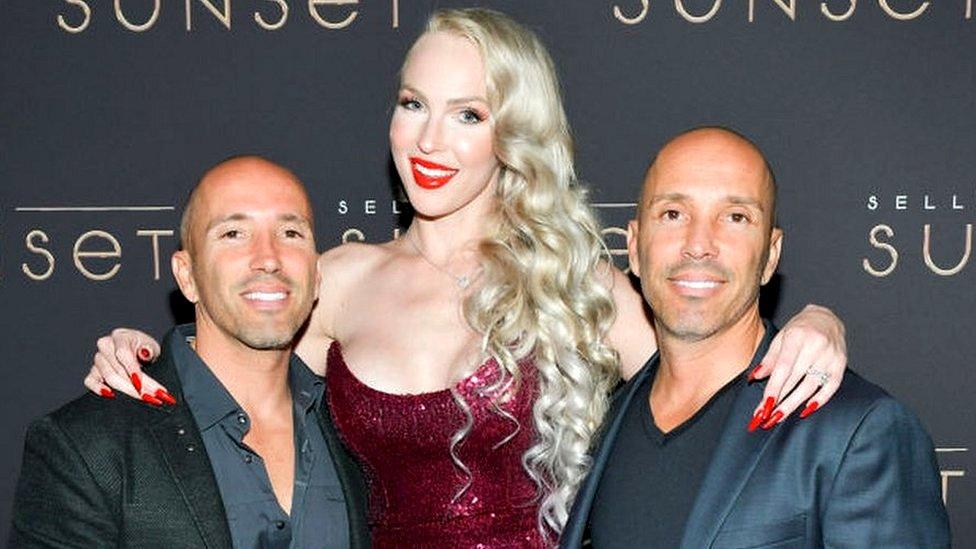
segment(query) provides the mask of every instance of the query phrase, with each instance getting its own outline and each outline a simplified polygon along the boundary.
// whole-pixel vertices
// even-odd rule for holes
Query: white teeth
[[[244,295],[245,298],[254,300],[267,302],[283,300],[286,298],[286,293],[282,292],[250,292]]]
[[[421,173],[429,177],[439,178],[442,177],[446,177],[454,174],[456,170],[443,170],[428,168],[418,163],[413,164],[417,170]]]
[[[709,289],[717,287],[720,283],[716,281],[707,281],[685,280],[676,280],[675,284],[685,287],[693,289]]]

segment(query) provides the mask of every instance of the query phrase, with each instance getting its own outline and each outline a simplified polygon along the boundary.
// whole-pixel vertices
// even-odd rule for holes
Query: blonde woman
[[[536,36],[504,15],[481,9],[438,11],[406,56],[390,130],[391,153],[415,215],[405,235],[384,244],[346,244],[322,254],[320,299],[296,351],[316,373],[326,376],[329,407],[342,437],[363,468],[369,482],[371,522],[374,546],[537,547],[551,545],[563,526],[577,487],[588,470],[587,450],[607,408],[608,394],[618,380],[634,374],[657,348],[640,298],[622,274],[607,263],[598,226],[575,177],[570,136],[552,61]],[[774,370],[767,396],[778,399],[783,387],[793,387],[813,362],[840,378],[846,361],[842,325],[828,310],[810,306],[785,327],[761,374]],[[86,385],[97,393],[111,386],[137,398],[164,388],[142,374],[135,358],[137,349],[145,360],[158,353],[156,343],[140,332],[122,329],[103,339]],[[813,394],[815,388],[803,385],[779,407],[787,414]],[[829,383],[815,397],[823,405],[835,387]]]

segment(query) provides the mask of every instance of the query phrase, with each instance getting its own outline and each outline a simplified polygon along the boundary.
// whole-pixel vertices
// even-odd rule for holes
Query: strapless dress
[[[522,466],[522,456],[535,440],[531,409],[536,396],[537,383],[534,368],[523,364],[520,384],[509,389],[496,403],[505,415],[496,412],[489,389],[501,374],[501,367],[491,358],[453,388],[469,405],[474,425],[454,452],[471,474],[466,474],[450,457],[450,439],[467,420],[449,389],[419,394],[391,394],[371,388],[357,379],[346,365],[339,342],[334,342],[328,351],[327,374],[328,404],[341,438],[362,466],[368,483],[371,533],[374,547],[533,548],[549,546],[537,529],[538,489]]]

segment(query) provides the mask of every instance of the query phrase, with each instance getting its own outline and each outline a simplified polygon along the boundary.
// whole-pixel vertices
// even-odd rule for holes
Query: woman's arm
[[[115,390],[156,405],[172,402],[172,397],[164,386],[142,372],[141,364],[155,360],[160,355],[159,343],[143,331],[127,328],[117,328],[109,334],[98,339],[92,367],[84,381],[85,386],[93,392],[107,398],[114,398]],[[345,278],[341,274],[343,257],[348,256],[341,251],[346,246],[340,246],[321,255],[318,261],[321,277],[318,300],[314,306],[306,329],[297,335],[295,352],[318,376],[324,376],[327,350],[332,340],[333,326],[333,315],[340,292],[336,292],[336,285]]]
[[[803,403],[800,418],[805,418],[829,401],[839,387],[846,370],[847,361],[846,334],[842,321],[829,309],[811,303],[789,320],[773,340],[768,351],[751,375],[751,379],[770,377],[765,388],[762,407],[765,419],[763,427],[771,427],[789,415]],[[812,371],[824,373],[826,378],[807,374]]]
[[[142,331],[128,328],[116,328],[108,335],[99,338],[96,343],[96,352],[93,358],[93,366],[84,380],[84,385],[93,392],[107,398],[114,398],[116,390],[137,399],[147,395],[153,399],[163,402],[156,394],[162,395],[166,388],[142,373],[140,361],[149,362],[158,357],[160,350],[158,342]]]
[[[616,308],[616,317],[608,335],[608,342],[618,353],[620,361],[620,375],[626,381],[637,373],[658,349],[650,311],[646,305],[641,294],[636,289],[628,276],[615,267],[610,265],[605,279],[611,289]]]
[[[144,332],[129,328],[116,328],[109,334],[98,339],[92,367],[84,380],[84,385],[93,392],[107,398],[114,398],[116,391],[155,405],[172,404],[173,398],[165,387],[142,371],[141,364],[151,362],[159,356],[160,350],[158,342]],[[317,321],[314,308],[307,330],[300,334],[296,344],[295,353],[319,376],[324,376],[326,351],[331,340],[321,330],[322,323]]]

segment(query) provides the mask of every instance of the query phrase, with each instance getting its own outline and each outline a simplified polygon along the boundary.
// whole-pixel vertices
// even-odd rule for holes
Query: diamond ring
[[[810,376],[817,378],[821,386],[827,383],[831,376],[832,375],[828,372],[816,369],[811,367],[804,374]]]

